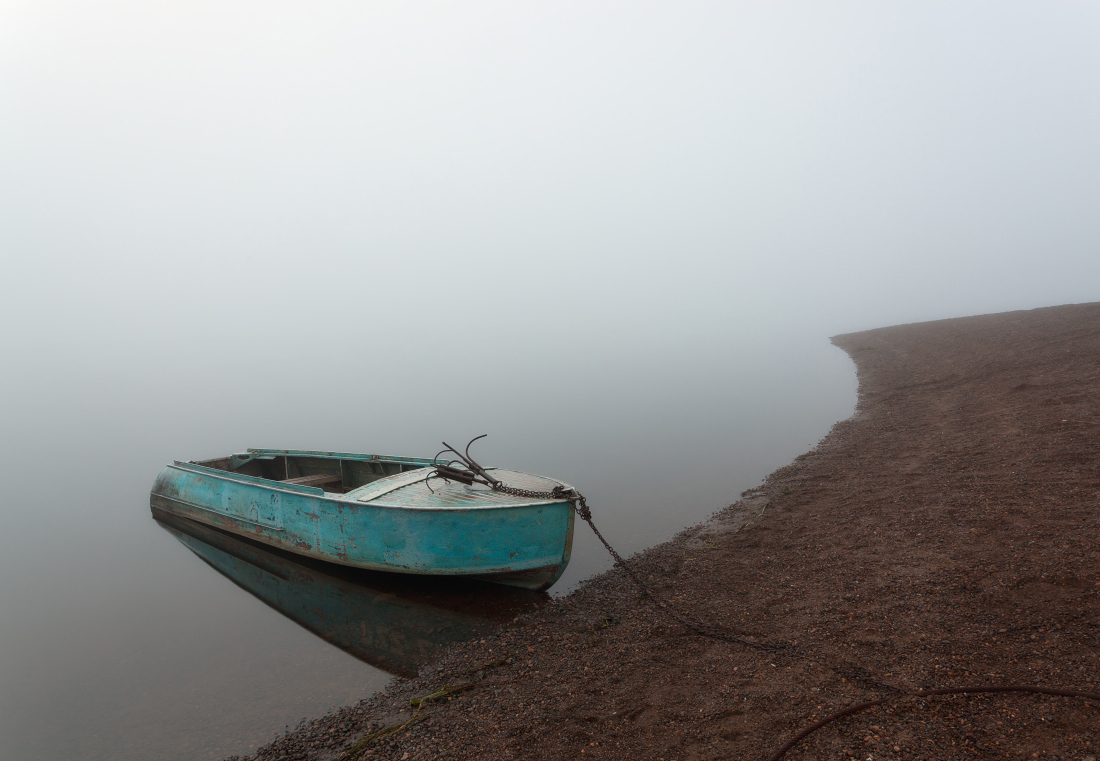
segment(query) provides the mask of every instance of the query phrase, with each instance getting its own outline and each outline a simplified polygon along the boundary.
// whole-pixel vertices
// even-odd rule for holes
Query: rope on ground
[[[423,705],[421,705],[410,719],[363,736],[355,745],[348,749],[339,757],[337,761],[353,761],[374,742],[385,738],[404,730],[420,719],[423,711]]]
[[[754,641],[722,630],[707,624],[682,610],[678,610],[654,591],[640,578],[632,567],[625,561],[602,535],[592,520],[591,513],[583,496],[577,493],[574,504],[577,515],[586,521],[596,536],[641,592],[645,596],[654,602],[667,616],[698,635],[718,640],[736,643],[755,649],[767,651],[777,651],[787,648],[787,644],[760,642]]]
[[[430,702],[473,687],[473,683],[467,683],[456,685],[448,685],[420,698],[414,698],[409,702],[418,708],[413,716],[407,720],[364,735],[356,744],[346,750],[339,756],[338,761],[353,761],[374,742],[381,740],[404,730],[422,718],[423,712]]]
[[[748,527],[748,526],[755,525],[757,520],[759,520],[764,514],[767,508],[771,506],[771,501],[766,501],[757,514],[750,520],[734,529],[730,534],[735,534]],[[745,491],[742,495],[743,497],[746,492]]]
[[[904,697],[927,697],[947,695],[964,695],[986,693],[1010,693],[1014,692],[1044,694],[1048,695],[1079,698],[1100,701],[1100,694],[1073,690],[1022,685],[994,686],[979,686],[941,688],[901,692],[897,694],[882,698],[857,704],[837,712],[802,730],[769,757],[766,761],[778,761],[803,740],[813,733],[838,720]]]
[[[470,456],[469,447],[485,435],[473,439],[466,445],[464,453],[443,441],[445,449],[440,451],[433,460],[438,460],[440,454],[449,452],[457,458],[445,464],[437,465],[426,481],[436,477],[471,485],[475,483],[487,486],[496,491],[514,496],[535,499],[558,499],[570,501],[576,514],[589,525],[595,535],[644,596],[652,601],[667,616],[691,631],[701,636],[742,645],[755,649],[775,652],[789,647],[785,644],[758,642],[730,633],[708,624],[686,612],[678,609],[649,587],[603,536],[594,523],[586,498],[574,489],[557,486],[552,491],[542,492],[510,487],[494,477]]]

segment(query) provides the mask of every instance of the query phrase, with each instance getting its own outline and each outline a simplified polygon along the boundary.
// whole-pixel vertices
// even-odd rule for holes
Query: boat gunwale
[[[246,453],[255,455],[257,459],[267,455],[278,456],[300,456],[342,460],[392,462],[404,464],[416,464],[426,467],[432,465],[443,464],[443,460],[397,456],[370,454],[326,451],[247,448]]]
[[[504,509],[571,503],[571,499],[566,498],[499,504],[443,506],[420,506],[398,505],[370,500],[362,501],[351,496],[354,492],[343,494],[325,491],[320,488],[287,483],[208,467],[191,462],[173,461],[168,467],[204,476],[278,492],[323,499],[332,503],[353,506],[367,506],[406,511],[463,512],[496,509]],[[570,485],[549,477],[515,471],[509,471],[554,481],[567,489],[573,489]],[[222,514],[218,509],[180,500],[176,501],[218,514]],[[392,491],[416,484],[416,479],[409,483],[396,486]],[[384,497],[388,492],[379,493],[378,498]]]

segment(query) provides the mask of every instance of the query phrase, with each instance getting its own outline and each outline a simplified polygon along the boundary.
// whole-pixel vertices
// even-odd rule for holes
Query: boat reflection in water
[[[326,641],[370,665],[397,676],[416,676],[421,666],[432,662],[446,645],[479,637],[523,612],[533,610],[550,598],[545,594],[480,581],[365,571],[316,561],[276,549],[158,510],[153,513],[158,523],[204,561],[245,590]]]

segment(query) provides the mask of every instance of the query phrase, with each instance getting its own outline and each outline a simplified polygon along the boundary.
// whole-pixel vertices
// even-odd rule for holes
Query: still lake
[[[855,407],[856,379],[850,359],[814,330],[802,330],[716,352],[663,352],[663,361],[608,356],[536,370],[530,363],[492,373],[478,366],[434,368],[430,349],[405,358],[423,371],[376,377],[331,365],[272,374],[224,363],[181,371],[168,359],[131,364],[25,367],[6,378],[3,423],[4,490],[0,542],[0,758],[27,761],[63,758],[176,761],[247,753],[302,720],[363,698],[384,687],[394,674],[413,673],[443,643],[476,635],[539,600],[505,591],[457,589],[342,573],[224,539],[156,523],[150,516],[147,490],[166,462],[221,456],[252,446],[350,451],[431,457],[444,437],[453,444],[489,432],[475,451],[483,463],[554,476],[572,483],[588,496],[598,526],[624,555],[661,541],[735,500],[740,493],[812,446]],[[571,564],[550,594],[563,594],[611,562],[584,524],[578,523]]]

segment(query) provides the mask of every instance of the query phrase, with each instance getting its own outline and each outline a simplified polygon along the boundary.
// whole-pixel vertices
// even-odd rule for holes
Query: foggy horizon
[[[0,88],[7,106],[0,160],[6,321],[33,325],[35,330],[7,331],[6,348],[32,357],[43,333],[68,354],[64,365],[90,369],[137,342],[151,363],[164,366],[154,344],[161,337],[253,358],[267,319],[281,319],[283,338],[308,353],[339,345],[311,328],[340,320],[367,320],[387,331],[455,330],[542,343],[552,352],[641,352],[640,332],[700,348],[688,325],[735,343],[755,329],[803,326],[810,311],[821,336],[899,323],[1097,299],[1098,96],[1097,9],[1087,4],[752,5],[692,4],[627,9],[611,4],[534,9],[516,6],[220,4],[14,3],[0,9]],[[439,347],[460,362],[466,348]],[[531,310],[532,295],[554,301]]]

